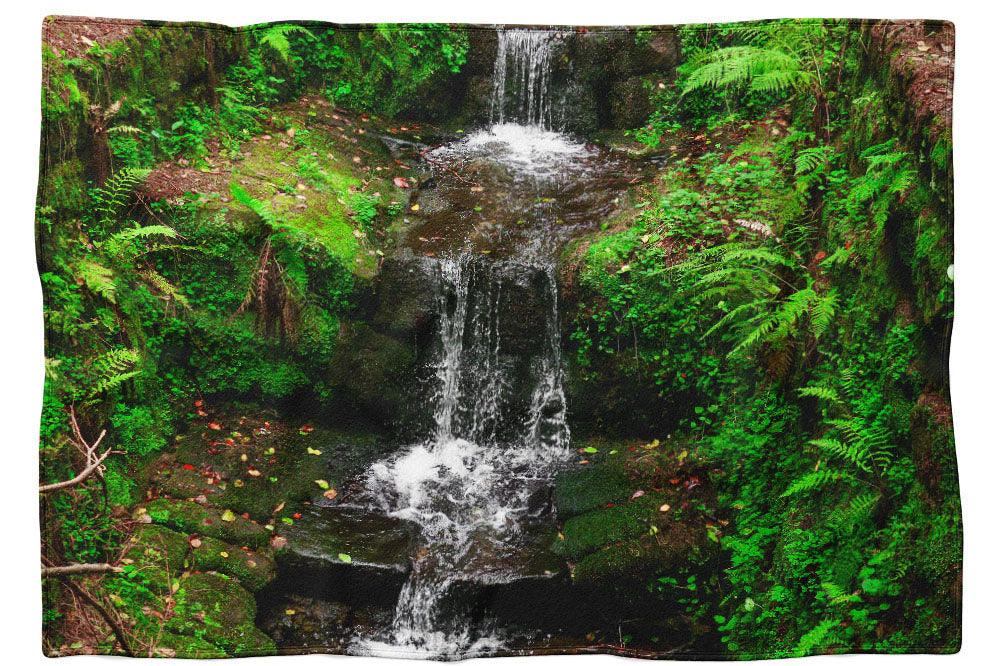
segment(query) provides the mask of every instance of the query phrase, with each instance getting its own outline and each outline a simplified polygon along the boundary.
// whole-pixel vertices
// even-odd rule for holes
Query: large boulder
[[[281,523],[276,529],[276,534],[287,542],[277,551],[281,574],[277,584],[281,590],[298,592],[307,596],[341,601],[353,607],[373,605],[394,606],[411,568],[410,554],[414,547],[416,526],[409,522],[375,514],[353,511],[346,508],[313,506],[303,511],[301,517],[290,524]]]
[[[383,264],[377,286],[378,303],[372,321],[373,327],[380,332],[397,338],[418,343],[426,342],[435,330],[438,306],[439,276],[433,261],[410,252],[387,258]]]
[[[328,379],[335,393],[334,398],[343,409],[358,411],[387,428],[404,421],[407,415],[413,415],[416,382],[419,366],[416,346],[384,334],[361,322],[353,322],[347,326],[339,353],[334,356],[328,371]]]

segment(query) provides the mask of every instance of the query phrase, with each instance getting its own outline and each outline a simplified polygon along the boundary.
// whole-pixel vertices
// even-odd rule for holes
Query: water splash
[[[364,654],[398,654],[401,649],[431,657],[466,656],[494,651],[501,638],[441,609],[457,581],[498,580],[511,573],[505,569],[505,557],[517,549],[521,525],[537,509],[532,500],[550,481],[552,474],[568,457],[569,432],[562,381],[554,271],[535,268],[546,279],[546,342],[533,361],[534,386],[524,422],[512,418],[518,409],[509,367],[502,357],[500,346],[501,292],[512,271],[524,271],[524,267],[465,255],[438,261],[441,288],[438,298],[439,350],[434,401],[435,428],[431,438],[371,467],[365,482],[371,500],[388,515],[416,522],[421,527],[421,547],[414,559],[414,569],[399,599],[390,633],[380,642],[363,644]]]

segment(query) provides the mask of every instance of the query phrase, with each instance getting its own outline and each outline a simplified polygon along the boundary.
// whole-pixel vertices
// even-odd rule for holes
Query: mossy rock
[[[664,502],[665,496],[651,493],[619,505],[589,512],[566,520],[560,536],[553,542],[552,549],[555,553],[571,559],[577,559],[608,544],[635,538],[648,532],[650,524],[657,516],[658,506]]]
[[[217,573],[196,573],[181,579],[176,596],[181,610],[166,623],[165,629],[182,635],[195,636],[223,650],[230,656],[254,656],[276,654],[276,647],[272,640],[257,628],[254,623],[257,610],[256,603],[252,595],[234,580]]]
[[[227,655],[225,651],[206,641],[194,636],[177,634],[169,631],[159,633],[153,653],[155,656],[185,658],[206,659],[225,658]]]
[[[144,524],[139,526],[129,540],[123,558],[133,560],[137,565],[150,564],[162,567],[166,567],[175,572],[182,567],[189,545],[187,536],[170,529],[161,525],[149,524]]]
[[[237,578],[241,584],[252,592],[258,592],[276,577],[276,567],[273,557],[265,550],[258,551],[246,550],[213,537],[201,537],[201,545],[191,551],[190,561],[193,568],[203,571],[214,571]]]
[[[685,534],[675,540],[673,532],[655,539],[648,537],[638,538],[610,545],[601,550],[584,556],[577,563],[573,571],[573,579],[575,583],[599,582],[637,574],[643,572],[672,570],[685,563],[697,547]]]
[[[562,472],[557,475],[554,484],[554,502],[560,519],[564,520],[607,505],[627,499],[631,495],[628,477],[620,465],[610,463],[582,467]]]
[[[219,487],[208,483],[206,479],[199,471],[179,467],[175,468],[162,470],[151,479],[163,495],[179,499],[189,499],[203,495],[209,497],[219,492]]]
[[[302,501],[318,497],[322,491],[315,480],[326,480],[331,487],[338,488],[351,476],[388,451],[391,443],[376,434],[363,430],[332,429],[319,426],[308,432],[298,430],[298,425],[271,423],[268,429],[261,428],[265,420],[236,420],[219,417],[225,427],[220,431],[205,432],[205,438],[193,433],[182,437],[170,459],[153,480],[162,495],[181,496],[200,490],[210,502],[261,521],[270,519],[279,505],[284,504],[291,509]],[[230,445],[211,443],[229,439],[234,443]],[[214,483],[206,484],[206,476],[214,477]],[[212,472],[204,476],[203,470]]]
[[[155,524],[164,525],[189,534],[195,534],[213,537],[232,543],[254,547],[260,547],[268,544],[270,533],[261,526],[231,512],[203,506],[191,501],[163,499],[158,499],[148,503],[144,508]]]

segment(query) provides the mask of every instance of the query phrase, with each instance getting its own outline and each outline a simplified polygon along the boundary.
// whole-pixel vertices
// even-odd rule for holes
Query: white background
[[[369,0],[365,2],[309,1],[217,3],[196,0],[43,2],[36,5],[15,0],[5,5],[0,40],[0,174],[0,369],[0,637],[0,659],[14,665],[41,661],[37,499],[37,432],[41,398],[43,349],[40,288],[34,261],[33,217],[40,119],[40,33],[43,16],[53,14],[218,22],[233,25],[287,19],[314,19],[340,22],[409,21],[558,24],[662,24],[783,17],[934,18],[953,20],[957,25],[955,118],[957,315],[952,348],[952,384],[965,521],[964,649],[957,657],[881,656],[818,657],[808,660],[848,660],[859,666],[884,662],[974,664],[996,655],[1000,545],[997,540],[998,430],[1000,370],[997,362],[1000,229],[996,201],[1000,186],[997,134],[1000,26],[990,2],[930,1],[885,2],[842,0],[829,2],[757,1],[669,2],[550,0]],[[611,656],[553,656],[505,659],[504,666],[563,666],[584,658],[592,666],[624,662]],[[351,666],[372,666],[385,660],[358,657],[298,656],[248,659],[270,666],[349,660]],[[72,664],[107,662],[113,658],[77,657]]]

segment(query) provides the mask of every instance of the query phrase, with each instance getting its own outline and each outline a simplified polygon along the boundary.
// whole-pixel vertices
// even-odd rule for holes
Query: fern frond
[[[720,48],[709,55],[706,61],[690,74],[685,84],[682,95],[703,88],[730,88],[740,86],[747,86],[752,90],[765,90],[769,92],[780,92],[794,88],[800,77],[800,65],[798,59],[780,50],[747,45]]]
[[[91,365],[91,370],[95,375],[88,389],[88,395],[92,397],[109,391],[120,386],[125,382],[141,373],[135,368],[141,357],[137,350],[124,348],[109,351],[95,358]]]
[[[798,152],[795,157],[795,175],[798,176],[814,172],[821,166],[825,165],[828,161],[833,151],[832,146],[827,145],[806,148]]]
[[[76,277],[81,280],[91,292],[104,298],[112,303],[116,303],[116,292],[117,288],[112,270],[94,261],[84,260],[77,265]]]
[[[860,596],[854,593],[849,593],[842,587],[834,583],[827,582],[823,582],[820,587],[826,595],[830,605],[841,605],[847,603],[853,603],[861,601]]]
[[[257,37],[259,44],[270,47],[287,63],[291,55],[291,46],[288,37],[293,34],[303,34],[313,38],[313,34],[306,28],[302,26],[293,24],[278,24],[268,26],[260,30]]]
[[[806,492],[811,492],[853,477],[847,473],[828,469],[822,469],[806,474],[795,481],[782,493],[781,497],[785,497]]]
[[[825,619],[801,637],[799,642],[794,651],[795,656],[807,656],[815,653],[822,647],[824,647],[824,642],[830,630],[840,625],[840,621],[829,619]]]
[[[820,400],[823,400],[837,404],[842,404],[842,401],[836,389],[822,386],[809,386],[796,389],[800,397],[814,397]]]
[[[835,289],[832,289],[824,295],[815,295],[809,306],[810,324],[811,331],[814,337],[818,339],[825,333],[836,314],[837,298],[837,293]]]
[[[255,198],[241,186],[237,183],[233,182],[230,187],[231,194],[236,201],[245,206],[255,213],[260,219],[273,228],[280,225],[274,212],[268,204]]]
[[[151,169],[126,167],[117,171],[106,180],[103,186],[95,192],[94,198],[100,221],[104,223],[110,223],[115,221],[135,190],[150,175]]]
[[[170,282],[155,270],[151,269],[146,269],[140,272],[140,276],[142,277],[163,295],[167,300],[175,302],[186,308],[190,307],[186,296],[182,293]]]

